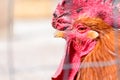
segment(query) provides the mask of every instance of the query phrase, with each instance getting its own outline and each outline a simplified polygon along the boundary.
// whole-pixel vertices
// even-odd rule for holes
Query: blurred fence
[[[59,60],[54,60],[55,57],[59,59],[60,58],[56,57],[60,55],[54,53],[60,53],[59,50],[60,44],[54,51],[52,47],[52,45],[57,46],[57,41],[53,39],[53,33],[54,31],[52,27],[51,28],[51,23],[52,11],[55,5],[56,1],[54,0],[29,0],[13,0],[15,1],[9,0],[1,0],[0,3],[0,15],[1,13],[0,20],[0,66],[0,80],[34,80],[32,79],[39,80],[49,80],[54,72],[55,68],[57,67],[55,63],[59,62],[57,61]]]

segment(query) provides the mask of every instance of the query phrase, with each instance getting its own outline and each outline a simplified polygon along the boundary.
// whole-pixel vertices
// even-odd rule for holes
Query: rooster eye
[[[81,27],[77,29],[79,30],[77,31],[81,32],[85,32],[87,29],[87,27]]]
[[[86,30],[88,28],[86,27],[80,27],[82,28],[78,28],[78,30]]]

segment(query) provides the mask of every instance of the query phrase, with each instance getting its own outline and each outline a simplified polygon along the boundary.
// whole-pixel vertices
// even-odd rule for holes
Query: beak
[[[99,35],[99,33],[93,30],[91,30],[87,33],[87,37],[91,39],[94,39],[98,37]]]
[[[59,38],[64,38],[65,36],[65,32],[63,31],[56,31],[54,35],[54,37]]]

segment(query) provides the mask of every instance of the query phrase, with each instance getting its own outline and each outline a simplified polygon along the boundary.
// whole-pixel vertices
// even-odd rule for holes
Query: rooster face
[[[81,18],[83,19],[79,19],[74,22],[71,27],[70,27],[63,31],[58,31],[58,33],[56,33],[56,37],[61,37],[67,39],[71,39],[76,38],[80,40],[81,41],[87,40],[88,39],[93,40],[97,39],[100,35],[99,36],[100,31],[106,29],[110,27],[106,24],[101,23],[103,22],[100,23],[100,21],[101,19],[98,20],[98,24],[97,22],[97,18]],[[101,27],[101,26],[105,26],[106,27]]]
[[[105,22],[98,18],[83,17],[81,18],[80,18],[76,20],[75,21],[72,25],[72,26],[63,31],[59,31],[56,33],[56,37],[61,37],[65,39],[66,39],[67,42],[72,41],[73,41],[74,45],[75,52],[76,50],[79,54],[80,52],[80,57],[87,55],[89,53],[90,53],[91,50],[93,50],[97,42],[97,41],[101,40],[104,33],[106,33],[107,29],[111,28],[110,26],[105,23]]]
[[[110,26],[101,19],[99,18],[81,17],[83,18],[80,18],[76,20],[75,21],[70,28],[67,28],[67,29],[63,31],[59,31],[56,33],[56,37],[61,37],[67,40],[67,41],[71,40],[74,41],[75,46],[75,50],[77,51],[81,51],[80,52],[82,56],[87,54],[94,48],[96,43],[101,40],[103,40],[103,37],[107,35],[105,34],[109,34],[109,31],[112,30],[112,27]]]

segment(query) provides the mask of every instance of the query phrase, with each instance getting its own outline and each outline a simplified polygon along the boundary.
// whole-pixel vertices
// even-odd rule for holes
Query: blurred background
[[[54,75],[55,72],[59,64],[61,59],[64,54],[65,42],[63,39],[54,38],[54,35],[55,29],[53,29],[51,25],[52,15],[55,9],[57,4],[60,0],[13,0],[15,1],[9,0],[0,0],[0,80],[51,80],[51,76]]]

